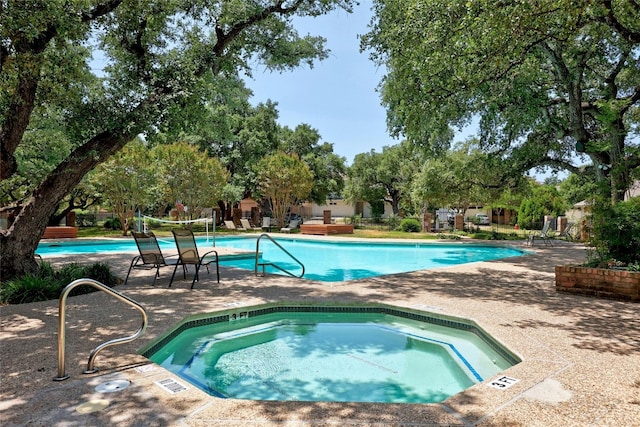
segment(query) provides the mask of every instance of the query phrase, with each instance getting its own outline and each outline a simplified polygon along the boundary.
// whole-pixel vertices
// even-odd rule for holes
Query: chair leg
[[[170,283],[168,287],[171,287],[173,281],[179,264],[177,262],[176,264],[171,278]],[[183,264],[183,268],[184,270],[184,266]]]
[[[216,267],[217,279],[217,283],[220,283],[220,278],[219,265],[217,257],[216,259]]]
[[[159,270],[160,266],[158,265],[156,265],[156,271],[154,276],[154,280],[152,286],[155,286],[156,282],[159,277]]]
[[[199,263],[195,265],[195,272],[193,280],[192,279],[191,289],[193,289],[196,281],[199,281],[198,275],[199,269],[201,264]]]
[[[135,262],[140,258],[138,257],[140,256],[136,257],[131,261],[130,267],[127,274],[125,281],[123,285],[124,286],[127,284],[130,273],[133,267]]]

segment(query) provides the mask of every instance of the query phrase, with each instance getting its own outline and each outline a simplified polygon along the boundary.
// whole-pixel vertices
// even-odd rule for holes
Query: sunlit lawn
[[[394,230],[388,230],[387,227],[379,226],[366,226],[355,229],[353,234],[336,235],[335,237],[352,237],[378,239],[402,239],[433,240],[445,238],[450,239],[458,237],[460,238],[487,239],[495,239],[497,235],[491,233],[495,230],[490,226],[481,227],[473,232],[469,233],[446,231],[430,233],[416,232],[406,232]],[[94,227],[80,227],[78,230],[78,237],[104,237],[117,238],[122,237],[122,230],[111,230],[98,226]],[[524,239],[526,235],[524,230],[515,231],[512,227],[498,229],[498,239],[506,239],[511,240]],[[171,227],[167,226],[155,227],[151,230],[158,236],[171,236]],[[224,234],[238,234],[238,231],[229,231],[222,227],[218,227],[215,233]],[[205,233],[205,227],[200,225],[195,225],[193,228],[194,233],[201,234]],[[127,237],[131,237],[130,232]]]

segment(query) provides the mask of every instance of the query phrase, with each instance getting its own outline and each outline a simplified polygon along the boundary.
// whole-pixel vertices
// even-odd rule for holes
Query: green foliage
[[[585,171],[579,174],[575,173],[570,174],[568,177],[559,184],[559,190],[561,194],[567,201],[571,205],[572,205],[585,200],[592,200],[599,189],[594,172]]]
[[[212,158],[197,148],[185,142],[158,146],[154,150],[156,166],[159,170],[159,181],[161,189],[161,198],[171,205],[179,202],[188,208],[187,212],[179,210],[179,215],[183,218],[191,219],[199,218],[202,209],[214,206],[222,199],[222,195],[229,178],[229,174],[218,159]]]
[[[401,221],[400,225],[400,229],[404,232],[413,233],[422,231],[421,230],[421,225],[420,223],[417,219],[413,218],[406,218]]]
[[[7,304],[17,304],[58,299],[63,289],[70,283],[77,279],[88,278],[96,280],[111,288],[118,283],[118,279],[112,274],[108,264],[100,263],[85,266],[74,263],[65,265],[57,272],[48,262],[43,262],[35,273],[22,276],[3,283],[0,289],[0,303]],[[94,292],[96,288],[86,285],[75,288],[70,295],[79,295]]]
[[[100,165],[91,176],[91,179],[101,191],[107,204],[117,216],[121,231],[126,235],[128,225],[138,209],[143,209],[157,197],[158,182],[157,181],[158,165],[154,164],[150,151],[142,141],[136,139],[128,144],[108,161]],[[116,222],[111,222],[110,225],[112,229]]]
[[[122,225],[120,219],[116,217],[112,218],[110,218],[106,219],[103,225],[104,228],[111,230],[122,230]]]
[[[362,215],[358,214],[356,215],[352,215],[350,218],[350,223],[354,225],[355,228],[359,228],[362,224]]]
[[[289,155],[282,151],[262,158],[255,166],[257,176],[260,183],[260,191],[262,196],[269,200],[272,213],[279,227],[283,228],[287,210],[297,202],[305,200],[310,194],[313,187],[313,174],[306,163],[302,161],[294,154]]]
[[[382,217],[384,213],[384,202],[380,200],[377,200],[370,203],[372,219],[374,223],[380,223]]]
[[[90,212],[86,212],[86,213],[81,212],[76,214],[76,225],[79,227],[93,227],[97,225],[97,219],[95,214]]]
[[[397,229],[400,225],[401,220],[400,216],[391,213],[387,219],[387,223],[389,230],[393,230]]]
[[[477,140],[472,139],[457,145],[455,148],[435,157],[426,159],[412,181],[411,186],[411,195],[413,202],[423,210],[428,211],[436,206],[445,207],[456,207],[464,211],[471,205],[490,205],[494,207],[517,208],[526,190],[527,183],[521,176],[513,175],[510,168],[502,159],[483,153]]]
[[[387,69],[380,88],[382,101],[387,110],[387,123],[393,135],[402,136],[433,153],[445,153],[452,141],[449,130],[467,125],[478,117],[483,152],[508,163],[508,169],[520,175],[537,166],[550,166],[557,169],[575,169],[585,158],[576,151],[585,151],[597,165],[610,167],[607,177],[615,200],[620,200],[620,190],[628,188],[632,171],[640,167],[640,162],[631,160],[639,145],[634,135],[638,122],[640,106],[637,101],[640,66],[637,60],[639,10],[635,1],[604,2],[597,0],[516,1],[500,2],[489,0],[460,1],[440,0],[374,0],[374,15],[369,32],[362,37],[362,48],[370,51],[372,59]]]
[[[411,182],[422,160],[420,152],[413,150],[412,146],[406,143],[383,147],[382,153],[378,153],[373,150],[368,153],[362,153],[355,156],[353,164],[348,170],[348,180],[345,187],[344,195],[346,201],[353,203],[364,200],[371,204],[377,201],[389,203],[394,214],[398,214],[403,200],[409,195]]]
[[[593,236],[590,243],[596,250],[599,260],[614,260],[626,264],[640,262],[640,197],[636,197],[612,206],[608,203],[596,203],[593,212]]]
[[[532,195],[522,201],[518,213],[518,223],[520,228],[526,229],[530,229],[541,226],[545,215],[550,215],[556,217],[563,214],[566,210],[567,204],[554,186],[534,186],[532,190]]]
[[[461,236],[457,234],[441,233],[440,233],[436,236],[438,236],[438,239],[445,240],[460,240],[461,238]]]

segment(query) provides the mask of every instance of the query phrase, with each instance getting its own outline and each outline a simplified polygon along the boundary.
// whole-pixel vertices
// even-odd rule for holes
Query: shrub
[[[122,225],[120,220],[118,219],[120,218],[111,218],[104,221],[104,228],[114,230],[120,230],[122,229]]]
[[[387,223],[390,230],[394,230],[399,227],[401,220],[399,216],[394,214],[390,214],[387,220]]]
[[[374,223],[380,223],[381,221],[382,216],[384,213],[384,201],[378,200],[370,202],[372,219]]]
[[[456,240],[460,240],[461,238],[461,236],[456,234],[451,234],[439,233],[438,235],[438,239],[444,240],[445,239]]]
[[[400,226],[401,230],[404,232],[419,232],[421,231],[421,227],[420,223],[417,219],[413,218],[406,218],[401,221]]]
[[[41,277],[37,274],[33,275],[26,275],[16,279],[3,283],[0,293],[0,303],[9,304],[17,304],[49,300],[58,298],[60,291],[59,285],[49,278]]]
[[[108,264],[100,263],[84,266],[74,263],[65,265],[57,272],[48,262],[42,262],[35,274],[26,275],[3,283],[0,289],[0,303],[11,304],[17,304],[58,299],[64,287],[73,281],[82,278],[88,278],[96,280],[108,286],[112,287],[116,285],[118,280],[111,272]],[[70,295],[78,295],[97,291],[93,286],[84,285],[74,289]]]
[[[76,225],[79,227],[93,227],[97,225],[97,221],[96,216],[94,213],[78,213],[76,216]]]
[[[590,242],[595,249],[600,260],[612,259],[627,264],[640,261],[640,197],[635,197],[612,206],[605,202],[595,205],[593,213],[593,236]]]

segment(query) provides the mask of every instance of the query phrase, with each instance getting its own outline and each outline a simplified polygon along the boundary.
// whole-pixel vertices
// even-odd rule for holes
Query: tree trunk
[[[134,130],[132,135],[119,135],[107,132],[98,135],[85,144],[79,147],[44,180],[34,191],[31,198],[21,207],[12,225],[6,230],[0,230],[0,245],[3,249],[0,253],[0,279],[4,281],[35,271],[38,266],[33,257],[39,241],[50,219],[63,197],[70,193],[86,174],[97,165],[122,148],[138,132]]]

